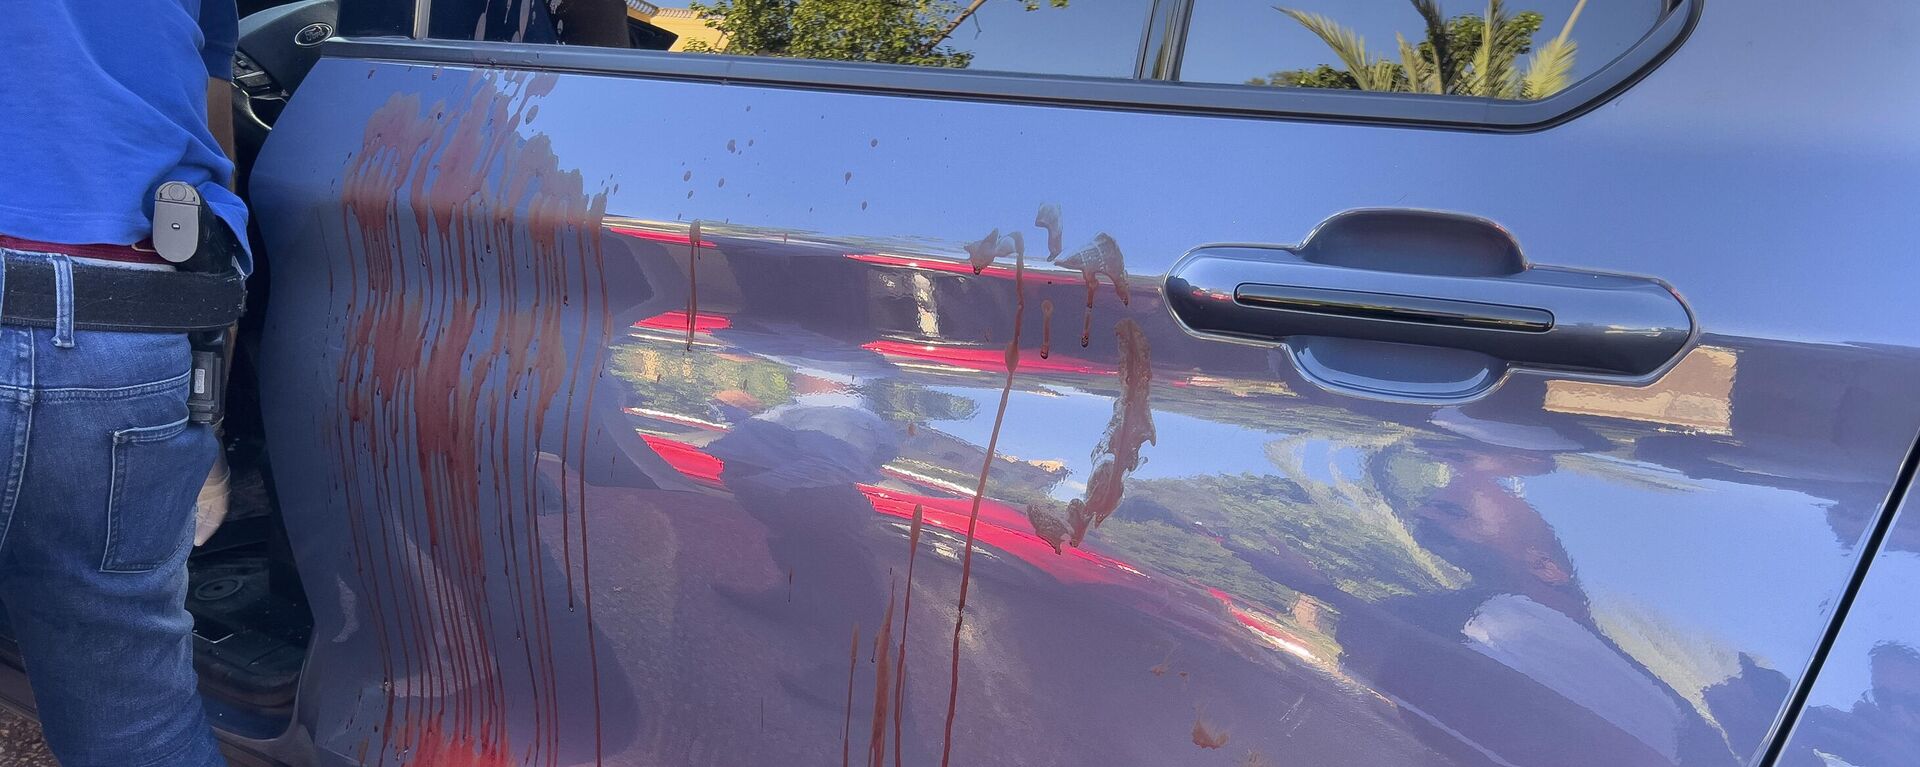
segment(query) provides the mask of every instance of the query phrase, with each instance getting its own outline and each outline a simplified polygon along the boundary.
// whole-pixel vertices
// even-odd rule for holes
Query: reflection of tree
[[[973,53],[945,48],[946,39],[984,3],[977,0],[964,7],[951,0],[716,0],[712,3],[692,2],[689,7],[723,35],[725,52],[745,55],[776,56],[961,68],[971,63]],[[686,48],[691,51],[719,50],[694,40]],[[1021,0],[1027,11],[1040,8],[1040,0]],[[1067,0],[1048,0],[1054,7],[1065,7]]]
[[[714,353],[692,354],[666,353],[642,346],[625,346],[616,350],[612,359],[612,372],[627,383],[634,395],[634,402],[646,408],[694,418],[707,418],[716,402],[725,402],[752,413],[793,401],[794,395],[786,366],[753,357],[732,357]]]
[[[1326,16],[1287,8],[1277,8],[1325,42],[1342,64],[1338,67],[1324,64],[1312,69],[1282,71],[1250,80],[1249,84],[1475,96],[1508,99],[1542,99],[1568,85],[1577,47],[1569,35],[1586,1],[1578,1],[1559,35],[1539,48],[1523,72],[1514,64],[1520,56],[1533,51],[1533,39],[1544,19],[1534,10],[1508,15],[1501,0],[1489,0],[1484,13],[1444,18],[1436,0],[1410,0],[1425,26],[1425,37],[1415,45],[1396,33],[1398,61],[1374,57],[1359,34]]]
[[[920,424],[932,421],[969,420],[977,414],[978,406],[975,400],[934,390],[896,378],[877,379],[862,385],[861,390],[870,410],[891,422]]]
[[[1371,601],[1393,596],[1457,589],[1465,583],[1466,574],[1418,546],[1378,494],[1364,482],[1297,482],[1281,476],[1241,474],[1130,481],[1127,504],[1096,535],[1100,544],[1159,571],[1184,576],[1274,608],[1288,609],[1296,589],[1327,597],[1338,591]],[[1142,519],[1141,509],[1157,510],[1172,520]]]

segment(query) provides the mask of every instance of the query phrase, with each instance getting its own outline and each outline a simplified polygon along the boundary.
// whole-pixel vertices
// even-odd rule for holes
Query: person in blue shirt
[[[228,81],[237,34],[235,0],[26,0],[8,5],[0,36],[9,64],[0,74],[0,382],[0,440],[12,448],[0,463],[0,597],[29,674],[48,745],[65,767],[195,767],[225,764],[202,709],[192,662],[192,619],[184,604],[196,498],[219,449],[211,426],[188,419],[190,345],[185,331],[167,331],[166,300],[140,310],[101,285],[154,286],[149,296],[168,296],[180,274],[150,248],[154,189],[166,181],[185,181],[244,244],[246,208],[227,186],[233,168],[212,127],[230,120]],[[242,274],[251,264],[243,249],[231,255]]]

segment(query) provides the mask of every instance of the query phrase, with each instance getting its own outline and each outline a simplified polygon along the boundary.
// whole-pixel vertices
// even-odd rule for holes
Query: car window
[[[433,37],[653,49],[699,54],[716,53],[884,63],[988,71],[1110,77],[1134,77],[1154,0],[713,0],[674,7],[637,0],[443,0],[434,4],[430,28]]]
[[[1238,0],[1194,0],[1178,78],[1191,82],[1359,90],[1531,100],[1548,97],[1594,72],[1624,52],[1654,27],[1669,3],[1663,0]]]

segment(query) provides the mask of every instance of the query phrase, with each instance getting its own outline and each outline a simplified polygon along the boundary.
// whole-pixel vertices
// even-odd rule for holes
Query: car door
[[[1889,92],[1920,66],[1899,44],[1920,32],[1920,8],[1869,3],[1851,24],[1815,23],[1794,3],[1300,3],[1286,11],[1237,0],[960,4],[736,3],[682,10],[628,2],[623,19],[539,3],[423,2],[415,7],[346,0],[336,39],[279,120],[251,180],[273,272],[262,387],[283,509],[317,616],[298,720],[331,759],[368,764],[893,764],[1736,765],[1759,760],[1818,654],[1919,426],[1920,323],[1910,293],[1915,104]],[[646,52],[567,44],[591,21],[627,24]]]

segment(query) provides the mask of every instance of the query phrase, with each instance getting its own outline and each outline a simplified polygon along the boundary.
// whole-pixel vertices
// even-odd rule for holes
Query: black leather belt
[[[236,271],[217,274],[125,268],[72,263],[73,327],[79,330],[179,333],[226,328],[240,317],[245,301],[244,281]],[[0,323],[54,328],[58,314],[55,268],[49,260],[8,255],[4,262],[4,296],[0,298]]]

